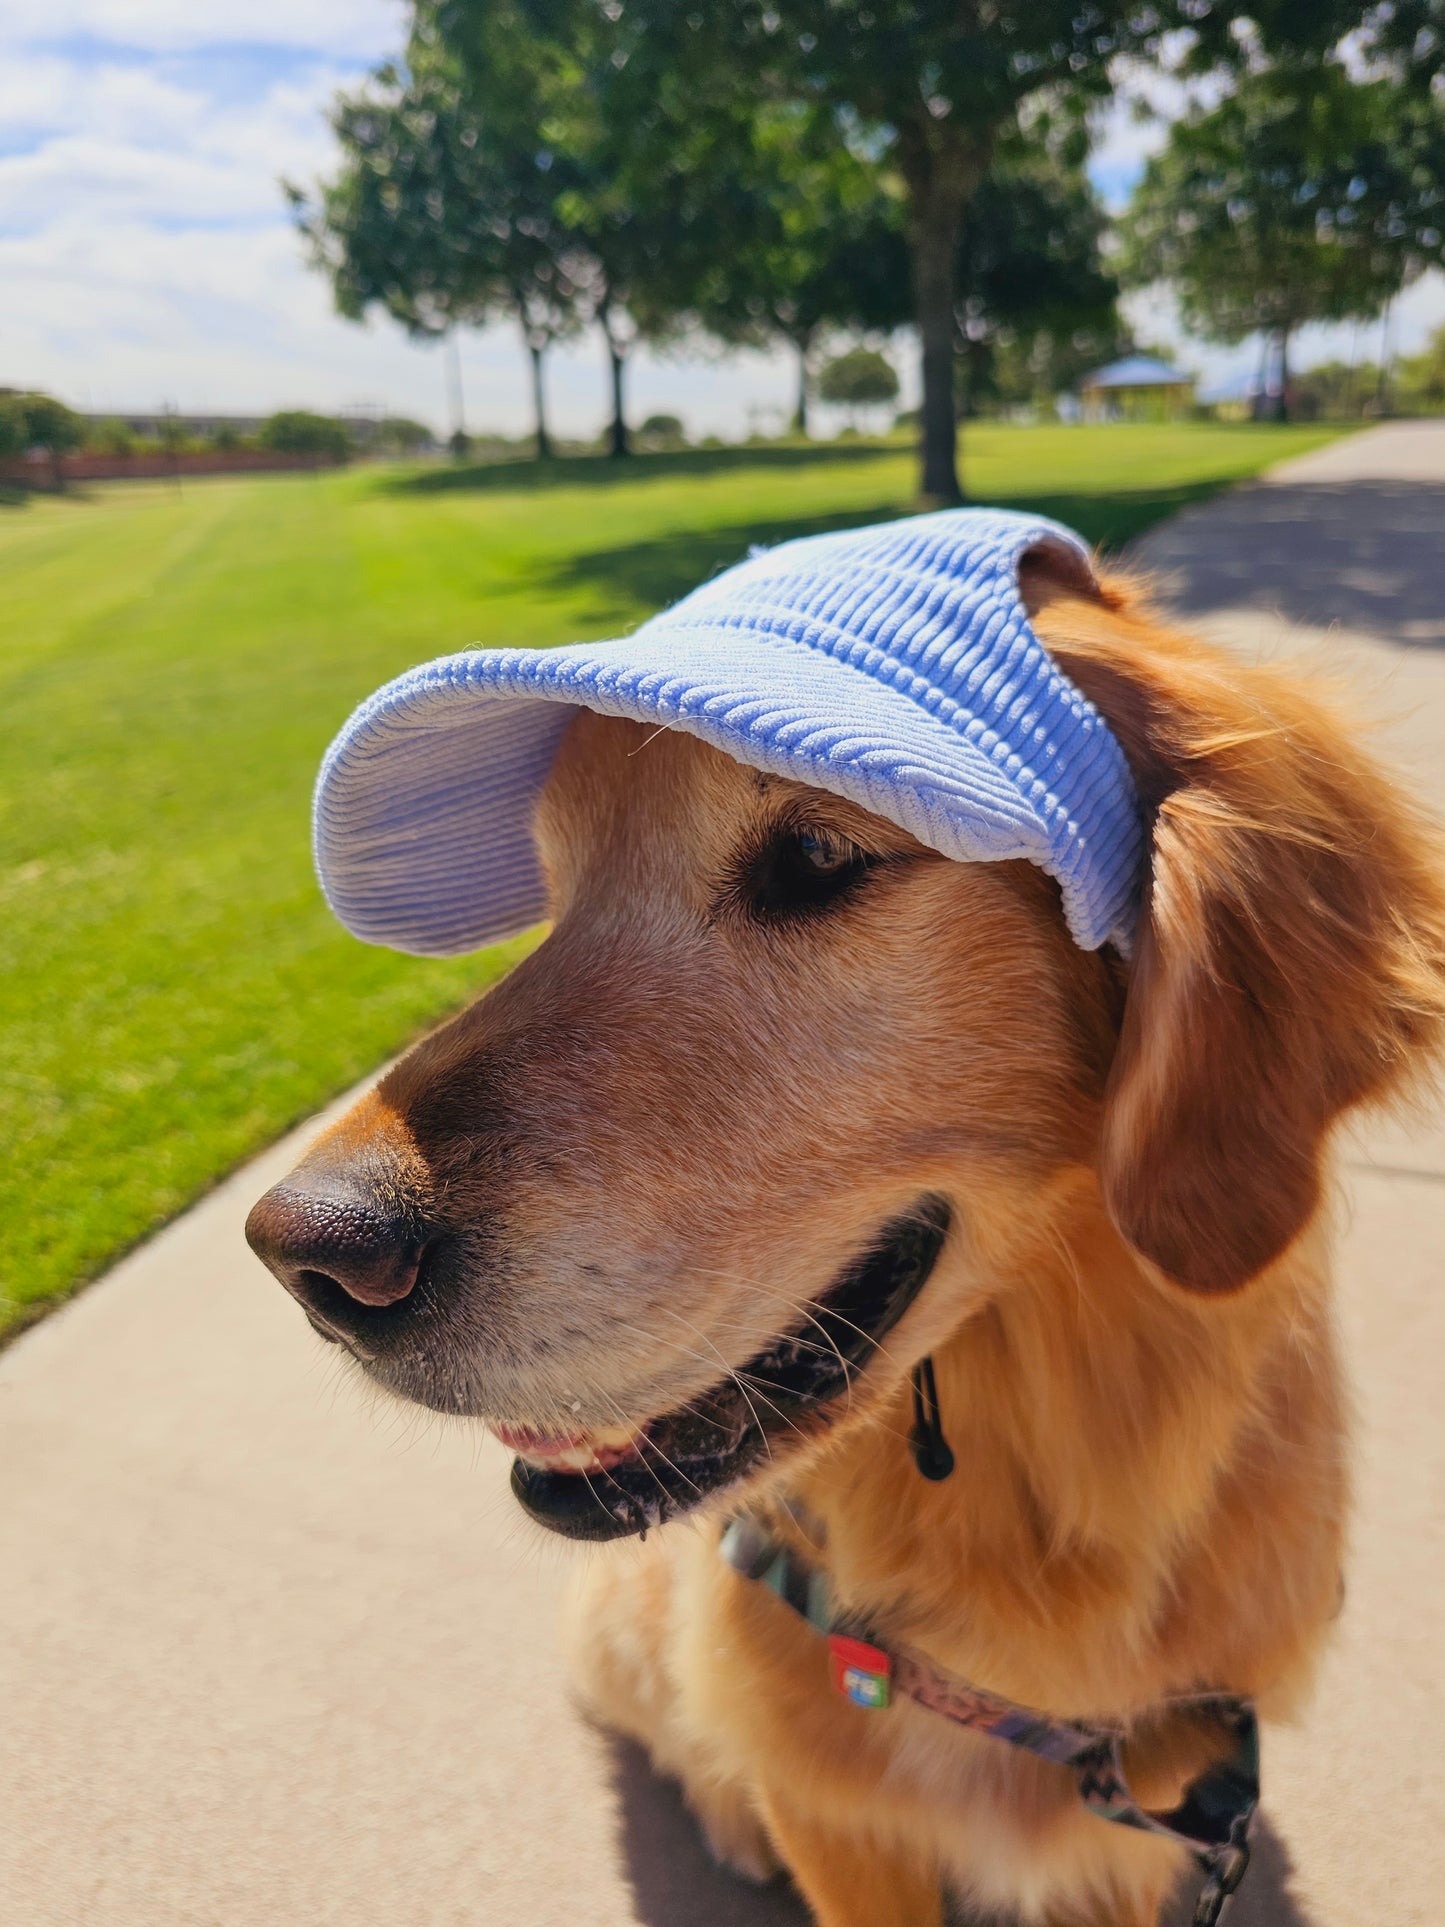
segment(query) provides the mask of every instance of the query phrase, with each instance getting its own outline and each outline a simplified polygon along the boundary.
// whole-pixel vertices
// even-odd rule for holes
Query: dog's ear
[[[1445,891],[1434,833],[1356,743],[1354,733],[1290,673],[1255,666],[1163,628],[1117,584],[1090,599],[1036,571],[1026,585],[1041,639],[1113,726],[1135,775],[1151,829],[1151,864],[1102,1123],[1101,1176],[1109,1211],[1125,1239],[1175,1281],[1202,1292],[1237,1289],[1281,1254],[1312,1217],[1320,1200],[1324,1137],[1349,1106],[1391,1094],[1439,1048],[1445,1033]]]

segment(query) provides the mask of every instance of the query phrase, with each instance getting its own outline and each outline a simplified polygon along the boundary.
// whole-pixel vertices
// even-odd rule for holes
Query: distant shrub
[[[117,418],[109,418],[91,426],[87,434],[87,445],[98,453],[120,457],[132,455],[138,446],[138,439],[127,423]]]
[[[370,439],[370,444],[377,452],[402,455],[420,453],[434,445],[434,437],[431,429],[422,422],[400,416],[387,416],[377,423]]]
[[[18,404],[24,415],[29,444],[47,449],[54,457],[82,446],[85,434],[83,418],[57,399],[42,393],[29,393],[18,396]]]
[[[279,453],[316,455],[335,462],[345,462],[353,452],[351,438],[344,422],[303,409],[276,412],[262,424],[257,439],[260,446]]]
[[[686,448],[687,444],[687,433],[683,421],[675,415],[664,413],[657,413],[646,418],[639,427],[636,438],[640,445],[659,450]]]
[[[447,442],[447,447],[454,460],[465,461],[472,451],[472,439],[463,431],[459,429],[452,433]]]
[[[853,410],[864,407],[885,405],[895,401],[900,390],[897,375],[892,365],[881,352],[858,346],[826,362],[820,372],[817,389],[821,400]]]
[[[222,423],[215,430],[210,439],[211,447],[218,452],[232,452],[244,446],[244,439],[237,429],[230,424]]]

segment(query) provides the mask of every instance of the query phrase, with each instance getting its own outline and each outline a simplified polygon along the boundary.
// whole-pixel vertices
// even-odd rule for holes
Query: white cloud
[[[1,379],[49,388],[84,408],[102,412],[173,404],[184,412],[215,408],[258,413],[283,405],[336,409],[366,403],[416,415],[440,428],[447,422],[445,372],[436,346],[413,343],[384,320],[357,327],[334,316],[325,283],[305,268],[296,239],[283,224],[214,231],[161,232],[137,219],[99,224],[74,214],[42,232],[0,238],[0,285],[25,292],[5,313]],[[682,415],[694,432],[747,433],[750,406],[786,407],[792,378],[785,358],[750,356],[728,366],[658,359],[642,354],[630,379],[634,418],[662,409]],[[531,424],[525,358],[512,329],[497,326],[462,340],[468,425],[520,434]],[[550,358],[548,381],[555,426],[568,433],[596,433],[604,417],[606,389],[601,343],[586,338]]]
[[[406,14],[404,0],[8,0],[0,17],[0,46],[24,47],[87,40],[156,52],[174,52],[237,44],[325,51],[334,58],[361,62],[381,60],[401,44]]]
[[[82,75],[73,95],[75,114],[68,124],[26,150],[0,157],[0,231],[46,230],[82,216],[98,230],[118,219],[142,218],[166,227],[183,221],[209,227],[243,218],[279,223],[284,219],[280,174],[311,174],[326,164],[331,144],[320,111],[340,76],[319,67],[305,86],[278,84],[259,101],[218,108],[201,94],[133,72]]]
[[[91,0],[0,0],[0,286],[0,384],[44,386],[85,407],[265,410],[290,404],[335,409],[364,401],[445,424],[445,380],[440,355],[382,320],[361,327],[336,317],[325,282],[308,269],[284,208],[279,177],[312,179],[335,158],[324,111],[336,88],[400,46],[405,12],[397,0]],[[750,408],[786,409],[793,380],[786,357],[659,359],[640,353],[632,377],[633,413],[679,412],[694,432],[747,433]],[[525,360],[511,330],[497,327],[467,338],[463,346],[468,425],[518,433],[530,426]],[[600,345],[586,339],[553,356],[548,381],[555,426],[565,433],[594,434],[605,417],[606,391]]]

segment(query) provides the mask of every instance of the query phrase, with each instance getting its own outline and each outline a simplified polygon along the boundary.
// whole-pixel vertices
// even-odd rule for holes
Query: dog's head
[[[851,803],[749,770],[689,736],[584,713],[569,727],[536,819],[556,919],[550,937],[495,990],[411,1051],[251,1214],[250,1238],[323,1335],[347,1346],[375,1382],[439,1411],[483,1417],[519,1454],[516,1490],[534,1516],[580,1537],[641,1529],[878,1412],[921,1357],[944,1342],[1085,1193],[1139,1258],[1139,1290],[1234,1291],[1278,1259],[1317,1209],[1323,1139],[1342,1109],[1389,1089],[1441,1026],[1445,915],[1428,844],[1400,800],[1325,713],[1284,680],[1164,634],[1112,595],[1089,602],[1040,573],[1029,585],[1041,636],[1117,729],[1154,826],[1149,901],[1133,961],[1073,945],[1053,882],[1027,863],[952,863]]]

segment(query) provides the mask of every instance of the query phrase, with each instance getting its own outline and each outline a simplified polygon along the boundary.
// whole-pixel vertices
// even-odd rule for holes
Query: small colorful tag
[[[832,1684],[835,1690],[860,1707],[872,1710],[888,1707],[890,1698],[891,1661],[888,1654],[866,1642],[836,1633],[828,1635]]]

